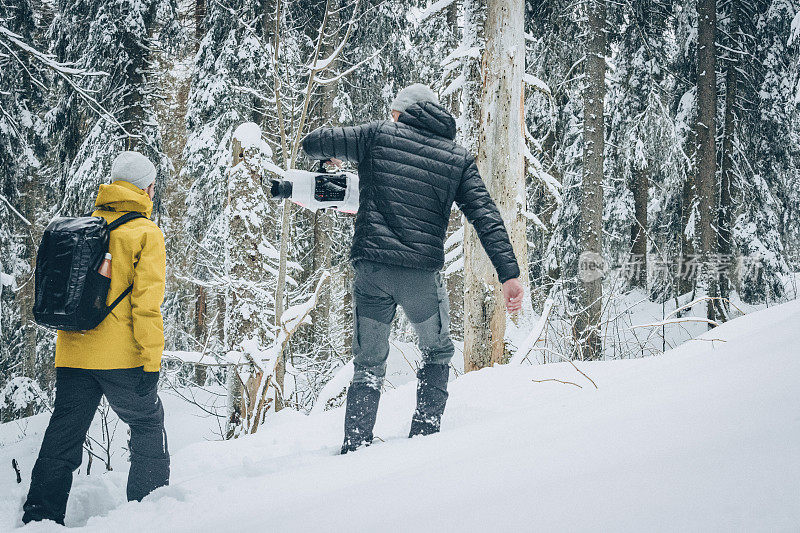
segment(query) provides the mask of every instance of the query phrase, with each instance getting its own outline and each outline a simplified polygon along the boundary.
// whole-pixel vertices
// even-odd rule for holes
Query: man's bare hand
[[[502,284],[502,290],[506,307],[508,313],[513,314],[519,312],[522,308],[522,304],[525,290],[517,278],[512,278]]]
[[[341,169],[343,166],[343,162],[340,160],[336,158],[331,158],[326,162],[330,165],[336,168]]]

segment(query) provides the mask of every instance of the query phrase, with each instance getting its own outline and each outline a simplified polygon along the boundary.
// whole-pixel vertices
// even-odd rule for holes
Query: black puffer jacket
[[[444,108],[428,101],[411,105],[400,117],[398,122],[380,121],[352,127],[319,128],[303,139],[302,146],[308,157],[319,160],[335,158],[357,163],[360,183],[360,201],[351,253],[351,260],[363,259],[424,270],[440,270],[445,262],[443,246],[451,208],[454,200],[474,227],[502,282],[519,275],[519,268],[502,219],[480,176],[473,156],[466,150],[453,142],[456,132],[455,120]]]

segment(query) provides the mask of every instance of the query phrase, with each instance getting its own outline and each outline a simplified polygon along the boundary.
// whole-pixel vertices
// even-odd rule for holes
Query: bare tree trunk
[[[206,302],[207,300],[205,287],[199,284],[195,286],[195,325],[194,332],[195,340],[199,342],[203,342],[207,336],[206,327]],[[207,367],[200,365],[195,365],[194,370],[194,381],[199,385],[204,385],[206,380],[206,373]]]
[[[206,13],[206,9],[205,0],[195,0],[194,13],[195,53],[199,50],[199,46],[204,34],[204,25],[203,25]]]
[[[726,85],[724,120],[724,130],[722,144],[722,150],[720,192],[720,202],[718,214],[718,243],[720,256],[726,262],[730,260],[733,249],[732,242],[733,192],[735,186],[733,180],[733,142],[736,126],[737,90],[739,61],[737,52],[730,52],[727,62],[725,85]],[[739,0],[731,0],[729,4],[730,14],[730,23],[728,32],[731,37],[729,49],[738,50],[739,16]],[[731,285],[730,280],[731,269],[729,265],[725,270],[720,269],[719,286],[719,297],[729,299]],[[717,301],[717,315],[723,319],[729,315],[729,307],[726,301]]]
[[[312,275],[331,268],[331,233],[334,227],[333,215],[325,210],[317,210],[313,216],[313,230],[314,242],[312,254]],[[314,352],[323,357],[329,352],[330,342],[330,284],[325,284],[320,291],[318,303],[311,312],[313,326],[311,336]],[[339,21],[338,10],[341,6],[340,0],[331,0],[330,5],[331,12],[328,18],[328,25],[331,29],[331,34],[323,44],[322,51],[322,57],[329,57],[339,44]],[[329,126],[337,125],[334,103],[337,91],[337,84],[321,87],[321,103],[320,116],[324,118]],[[329,66],[333,67],[338,62],[334,59]]]
[[[450,308],[450,332],[454,337],[463,339],[464,309],[464,268],[448,275],[446,282]],[[448,26],[453,29],[451,46],[456,49],[459,39],[457,34],[458,22],[459,2],[454,0],[446,10],[445,14]],[[446,234],[448,238],[454,233],[461,230],[464,223],[462,214],[456,210],[452,210]],[[459,116],[461,108],[461,90],[455,90],[449,97],[447,104],[452,115]],[[454,70],[454,76],[459,72]]]
[[[446,278],[446,282],[450,311],[450,332],[454,337],[463,339],[464,329],[464,270],[462,266],[461,270],[453,272]],[[450,217],[448,229],[446,234],[448,238],[454,233],[463,229],[464,223],[463,216],[459,211],[453,210]]]
[[[647,240],[648,222],[647,215],[649,180],[649,166],[640,169],[633,166],[633,190],[635,221],[632,230],[632,237],[631,254],[636,267],[632,285],[645,290],[647,289]]]
[[[679,233],[676,237],[676,241],[680,246],[678,277],[676,284],[677,290],[677,295],[685,294],[693,290],[695,282],[695,271],[691,264],[695,254],[693,240],[687,236],[686,232],[695,204],[695,180],[696,165],[688,170],[688,174],[683,181],[681,199],[681,223]],[[693,133],[690,133],[687,148],[689,160],[694,161],[694,155],[696,151],[696,146]]]
[[[717,281],[712,262],[717,251],[717,236],[714,226],[717,214],[715,123],[716,113],[716,49],[715,45],[716,29],[716,0],[698,0],[697,7],[698,23],[697,70],[697,98],[698,112],[696,128],[697,156],[696,188],[699,216],[698,226],[702,258],[702,273],[708,295],[717,297]],[[707,318],[715,321],[716,313],[714,301],[709,301],[707,305]]]
[[[528,287],[526,223],[519,200],[525,198],[523,143],[524,142],[523,89],[522,79],[525,65],[523,24],[524,18],[524,4],[522,0],[489,0],[485,27],[486,47],[482,64],[484,85],[481,96],[481,128],[478,146],[477,166],[504,220],[520,266],[522,283]],[[500,283],[488,257],[483,249],[473,228],[466,227],[464,240],[465,260],[464,341],[465,370],[470,371],[507,360],[505,345],[506,316]]]
[[[306,87],[303,102],[302,109],[289,155],[282,112],[279,76],[275,76],[276,113],[281,133],[281,142],[287,169],[293,169],[295,165],[307,119],[310,102],[314,87],[316,74],[326,69],[335,56],[330,56],[327,64],[318,67],[317,62],[320,57],[325,36],[329,29],[329,19],[337,14],[334,8],[334,0],[326,0],[324,15],[317,36],[317,40]],[[285,199],[283,207],[279,259],[279,269],[276,292],[275,315],[275,323],[279,326],[284,309],[286,270],[290,218],[292,203]],[[275,372],[276,396],[275,406],[277,411],[283,407],[283,401],[278,392],[283,390],[283,383],[285,371],[284,351],[282,351]],[[275,60],[277,64],[280,39],[280,2],[276,2],[275,28]],[[347,42],[350,36],[353,25],[348,23],[346,34],[339,40],[341,45]]]
[[[313,231],[314,237],[314,245],[312,253],[312,270],[313,276],[324,270],[331,270],[331,232],[333,228],[333,222],[332,215],[324,210],[318,210],[314,215]],[[326,347],[330,346],[329,337],[330,297],[330,288],[327,284],[320,292],[318,304],[311,312],[313,329],[312,334],[313,349],[318,355],[328,351]]]
[[[605,0],[587,0],[588,20],[588,32],[586,46],[586,86],[584,90],[584,145],[580,235],[581,255],[591,261],[599,260],[602,254],[604,155],[604,101],[605,95],[606,7]],[[578,355],[583,359],[602,359],[602,341],[599,330],[602,310],[602,277],[596,272],[583,272],[579,281],[580,301],[581,308],[576,318],[575,330]]]
[[[23,375],[41,383],[44,376],[39,375],[40,368],[37,364],[37,334],[36,325],[33,319],[34,289],[34,284],[29,282],[18,296],[20,303],[20,312],[22,317],[23,341],[22,347],[24,351],[23,368]],[[34,223],[36,219],[30,200],[36,196],[30,191],[25,194],[25,202],[29,207],[24,214]],[[33,237],[28,247],[28,256],[30,260],[31,272],[35,272],[35,263],[36,251]],[[25,411],[25,416],[31,416],[35,414],[33,409],[34,405],[31,401]],[[33,235],[34,228],[29,229]],[[30,179],[29,183],[34,181]]]
[[[281,233],[279,249],[279,266],[275,297],[275,325],[279,327],[284,308],[289,228],[292,205],[287,198],[283,203],[281,222]],[[276,71],[274,76],[275,88],[276,112],[280,131],[282,151],[285,168],[293,168],[294,158],[290,156],[286,136],[286,129],[282,110],[280,77]],[[280,11],[281,1],[276,1],[275,16],[274,56],[275,64],[279,61],[280,39],[280,23],[281,15]],[[283,390],[285,371],[285,362],[283,352],[276,365],[275,372],[275,383],[279,392]],[[281,396],[276,391],[275,406],[276,412],[283,408],[283,402]]]

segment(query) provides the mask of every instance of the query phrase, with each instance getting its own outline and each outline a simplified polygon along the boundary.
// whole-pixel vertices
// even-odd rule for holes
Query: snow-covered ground
[[[234,441],[210,441],[216,422],[199,416],[202,410],[165,393],[173,466],[172,484],[139,503],[124,503],[125,464],[121,453],[113,460],[114,472],[102,474],[96,460],[92,476],[77,475],[67,517],[68,524],[99,532],[152,531],[499,531],[566,530],[798,531],[800,527],[800,299],[736,319],[665,354],[648,358],[576,364],[599,388],[567,363],[497,367],[463,375],[451,383],[451,395],[440,435],[406,440],[414,403],[414,384],[409,382],[387,392],[382,399],[376,431],[384,442],[343,457],[336,455],[341,439],[342,409],[304,415],[284,409],[255,435]],[[18,527],[21,507],[46,415],[0,427],[0,531]],[[21,463],[23,483],[16,485],[9,465],[13,457]],[[34,524],[24,531],[56,531],[54,524]],[[121,425],[114,445],[124,443]]]

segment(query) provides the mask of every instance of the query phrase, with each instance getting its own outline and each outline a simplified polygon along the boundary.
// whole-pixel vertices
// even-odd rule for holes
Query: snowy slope
[[[414,398],[413,382],[383,395],[376,432],[385,442],[344,457],[335,455],[341,438],[342,410],[305,416],[285,410],[257,435],[232,442],[198,442],[173,449],[173,483],[139,504],[121,503],[123,472],[91,477],[97,487],[105,477],[115,480],[102,496],[117,490],[115,506],[106,516],[72,518],[72,524],[86,523],[86,531],[381,531],[588,530],[797,531],[800,527],[800,360],[800,300],[734,320],[660,357],[577,364],[600,387],[596,388],[568,364],[492,368],[464,375],[451,383],[451,398],[440,435],[406,440]],[[0,498],[0,513],[17,512],[28,479],[10,491],[4,470]],[[0,518],[0,530],[18,524],[18,514]],[[10,461],[9,449],[19,450],[20,443],[0,448],[0,463]],[[55,531],[53,524],[37,524],[25,531]],[[581,386],[550,381],[537,383],[532,380],[561,379]]]

